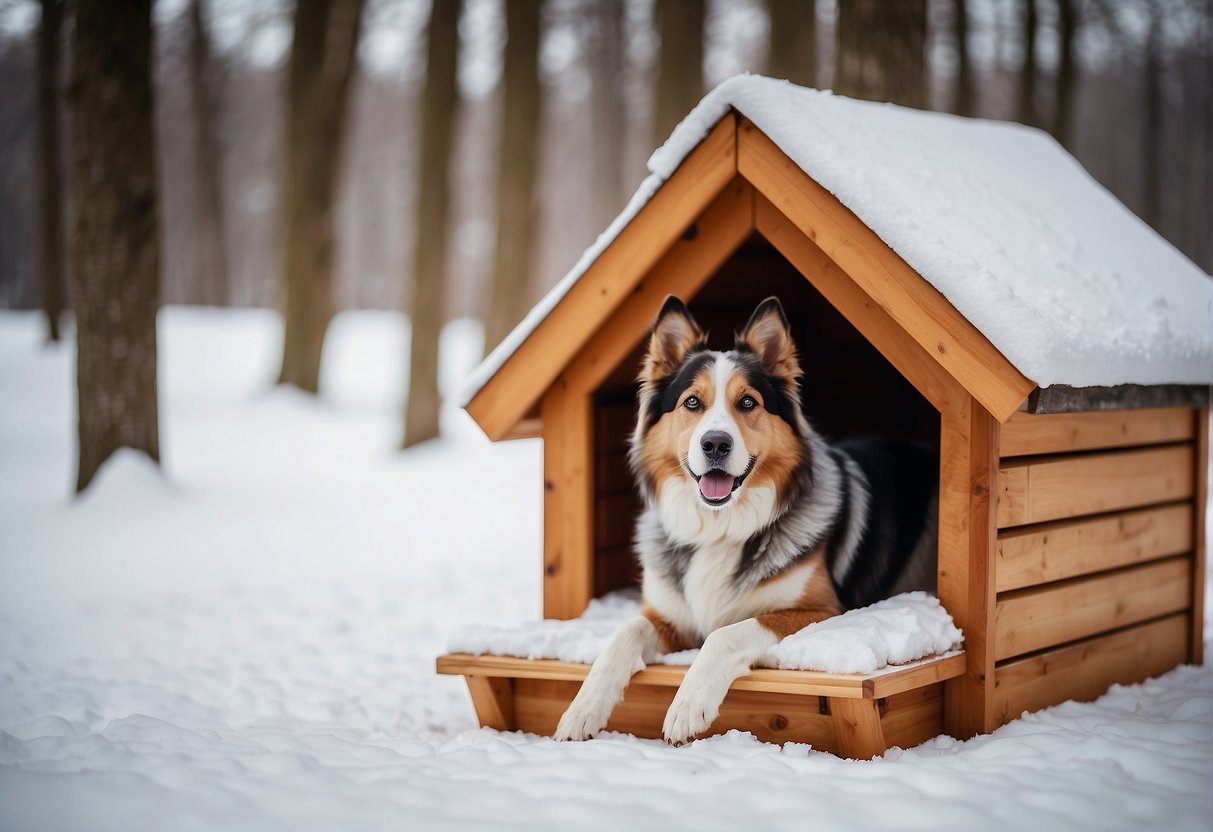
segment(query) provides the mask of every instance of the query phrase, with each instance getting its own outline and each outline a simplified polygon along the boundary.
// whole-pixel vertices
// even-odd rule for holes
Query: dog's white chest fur
[[[701,639],[717,629],[769,611],[791,608],[803,593],[813,573],[812,569],[799,570],[792,574],[775,578],[755,587],[741,587],[735,578],[743,553],[743,544],[727,539],[698,547],[690,554],[680,589],[675,581],[655,570],[645,570],[644,591],[645,600],[683,633],[696,635]]]

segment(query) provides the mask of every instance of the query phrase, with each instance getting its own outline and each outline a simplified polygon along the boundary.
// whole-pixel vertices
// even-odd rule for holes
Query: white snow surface
[[[936,597],[924,592],[908,592],[812,625],[781,640],[759,663],[763,667],[825,671],[830,673],[865,674],[936,655],[946,654],[961,647],[963,635]],[[579,618],[571,620],[540,620],[512,626],[472,623],[455,631],[447,646],[451,652],[511,656],[532,659],[555,659],[569,662],[592,663],[606,648],[615,630],[625,621],[639,614],[641,603],[636,592],[617,592],[595,600]],[[690,665],[699,650],[686,650],[657,656],[657,664]]]
[[[1213,807],[1213,670],[1186,666],[1141,685],[1115,688],[1095,703],[1055,706],[963,743],[945,737],[868,762],[846,761],[795,743],[780,748],[736,732],[680,747],[613,733],[584,744],[478,729],[463,681],[433,674],[433,664],[456,628],[475,621],[506,624],[534,619],[540,610],[541,446],[532,440],[489,445],[464,415],[444,413],[444,439],[402,454],[397,450],[406,327],[397,315],[343,313],[329,336],[319,401],[271,387],[282,330],[271,312],[169,309],[160,314],[162,469],[126,452],[111,460],[87,495],[73,499],[73,363],[71,346],[45,347],[35,314],[0,314],[0,830],[45,830],[712,829],[998,829],[1205,830]],[[443,377],[447,390],[477,358],[479,328],[460,320],[445,332]]]
[[[1040,385],[1105,386],[1124,384],[1213,384],[1213,280],[1101,186],[1048,133],[1019,125],[920,111],[889,104],[859,101],[765,77],[745,75],[728,79],[707,95],[648,161],[650,174],[621,215],[467,382],[465,402],[484,385],[731,107],[747,117],[805,172],[834,195],[955,306],[1028,378]]]

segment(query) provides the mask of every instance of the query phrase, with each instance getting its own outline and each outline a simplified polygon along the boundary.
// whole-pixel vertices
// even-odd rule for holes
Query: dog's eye
[[[757,401],[752,396],[746,395],[741,398],[737,406],[743,411],[750,411],[757,407]]]
[[[689,396],[684,402],[684,406],[689,410],[698,410],[701,406],[700,400],[695,396]]]

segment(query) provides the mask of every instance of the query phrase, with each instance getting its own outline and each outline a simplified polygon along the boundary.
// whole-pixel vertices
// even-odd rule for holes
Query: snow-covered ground
[[[281,329],[270,312],[168,309],[160,318],[163,472],[131,453],[112,460],[85,497],[73,500],[73,367],[70,347],[43,347],[40,322],[32,314],[0,313],[0,829],[482,829],[651,828],[1208,829],[1213,809],[1213,671],[1186,667],[1143,685],[1116,689],[1094,704],[1063,704],[962,744],[945,737],[862,764],[791,744],[781,749],[735,733],[675,748],[618,734],[580,745],[478,729],[461,680],[434,676],[432,660],[465,621],[522,622],[539,613],[540,445],[531,441],[489,445],[459,412],[446,413],[447,439],[403,454],[397,451],[405,337],[399,317],[369,313],[344,313],[331,334],[320,401],[271,387]],[[459,321],[446,331],[444,375],[452,392],[474,359],[476,328]]]

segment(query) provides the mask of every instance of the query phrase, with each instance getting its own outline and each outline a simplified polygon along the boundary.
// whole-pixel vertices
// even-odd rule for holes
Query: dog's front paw
[[[719,707],[713,707],[693,696],[682,697],[681,689],[667,712],[663,726],[663,735],[666,741],[673,745],[681,745],[706,732],[719,713]]]
[[[601,703],[577,697],[563,714],[553,735],[557,741],[580,741],[594,737],[604,728],[609,718],[611,709]]]

